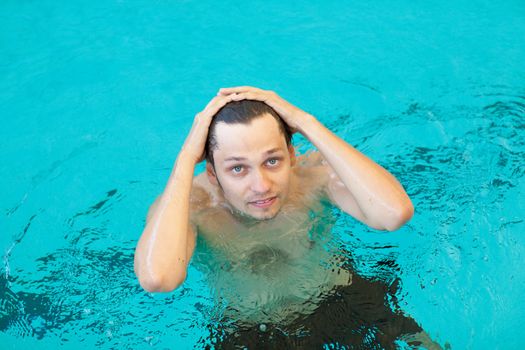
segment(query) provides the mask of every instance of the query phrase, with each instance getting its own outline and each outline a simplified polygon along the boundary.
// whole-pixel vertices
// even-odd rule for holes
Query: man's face
[[[208,164],[208,173],[211,181],[216,183],[216,178],[226,200],[237,210],[253,218],[260,220],[273,218],[287,199],[291,172],[291,163],[293,155],[293,147],[289,148],[276,120],[270,114],[265,114],[252,120],[250,124],[232,124],[218,123],[215,128],[217,144],[214,154],[215,172]]]

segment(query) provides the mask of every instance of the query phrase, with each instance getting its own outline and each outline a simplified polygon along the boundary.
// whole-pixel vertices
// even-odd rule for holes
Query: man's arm
[[[197,234],[197,228],[196,224],[192,224],[191,219],[190,220],[190,226],[188,232],[187,247],[186,251],[188,262],[191,261],[191,257],[193,256],[194,250],[196,246]],[[154,214],[158,209],[159,205],[162,195],[159,195],[154,202],[150,207],[148,211],[146,221],[146,225],[150,221]],[[190,198],[190,216],[191,218],[191,213],[200,210],[200,208],[198,208],[194,205],[191,205],[192,201]],[[189,197],[195,197],[193,189],[195,185],[193,182],[192,188],[192,192]]]
[[[299,165],[311,168],[310,172],[316,179],[323,190],[325,196],[333,203],[347,213],[368,226],[380,230],[386,229],[382,226],[369,221],[359,206],[356,200],[350,191],[346,187],[334,170],[323,157],[321,153],[317,151],[313,151],[297,157]]]
[[[233,95],[234,100],[249,99],[263,101],[275,110],[291,128],[302,133],[320,152],[326,160],[329,166],[328,170],[333,170],[331,178],[327,186],[327,191],[331,199],[346,212],[373,228],[392,231],[397,229],[412,217],[414,210],[412,203],[403,188],[394,176],[326,128],[313,116],[292,105],[273,92],[246,86],[220,89],[220,93],[226,96]]]
[[[174,290],[183,283],[186,278],[188,265],[193,251],[189,251],[188,247],[195,246],[191,240],[195,238],[195,233],[190,222],[190,197],[195,165],[203,160],[203,153],[210,123],[214,115],[227,103],[231,101],[231,97],[215,96],[203,111],[196,115],[192,128],[179,154],[167,184],[157,204],[154,208],[136,247],[134,264],[135,272],[142,287],[151,292],[168,292]]]
[[[149,292],[165,292],[175,290],[186,278],[186,274],[189,258],[187,250],[188,240],[194,233],[189,222],[189,200],[191,188],[191,184],[195,162],[180,153],[167,185],[151,215],[139,240],[135,254],[135,272],[142,287]]]
[[[393,231],[405,224],[413,215],[414,209],[410,199],[401,185],[389,172],[330,131],[311,115],[305,115],[303,121],[299,127],[299,131],[312,142],[315,147],[319,150],[328,164],[325,165],[330,175],[327,187],[327,192],[332,201],[343,210],[374,229]]]

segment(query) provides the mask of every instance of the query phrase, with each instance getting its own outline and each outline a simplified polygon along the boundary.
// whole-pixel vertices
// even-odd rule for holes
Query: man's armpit
[[[199,211],[209,207],[211,204],[211,199],[210,195],[207,190],[200,186],[194,183],[191,190],[190,199],[190,214],[194,214]]]

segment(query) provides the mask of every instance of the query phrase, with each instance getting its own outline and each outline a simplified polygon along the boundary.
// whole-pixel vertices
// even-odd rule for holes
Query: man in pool
[[[222,89],[195,118],[163,193],[158,197],[149,210],[145,229],[138,243],[135,256],[135,272],[142,287],[149,292],[169,292],[179,287],[186,279],[188,266],[197,245],[197,235],[216,251],[228,268],[218,259],[209,265],[218,269],[217,286],[222,285],[230,303],[230,316],[240,324],[255,325],[265,322],[264,329],[274,326],[269,333],[276,342],[278,325],[292,325],[300,320],[300,326],[309,325],[317,331],[327,332],[355,317],[362,319],[358,329],[365,324],[377,332],[375,339],[385,346],[402,336],[407,340],[435,345],[413,320],[389,309],[386,305],[387,286],[361,278],[349,269],[342,269],[324,248],[311,239],[317,216],[328,215],[322,203],[330,203],[373,229],[395,231],[412,218],[414,209],[409,197],[394,176],[326,128],[312,115],[292,105],[273,92],[247,86]],[[337,292],[344,290],[354,307],[344,318],[331,324],[320,319],[330,319]],[[292,132],[301,132],[319,151],[296,157],[291,141]],[[248,328],[236,333],[236,340],[230,333],[222,345],[256,342],[258,348],[265,342],[254,337],[253,331],[260,328]],[[370,337],[370,331],[356,340],[356,332],[345,331],[336,339],[343,342],[358,342]],[[206,171],[193,177],[195,166],[206,158]],[[375,308],[372,316],[363,311],[373,303]],[[279,343],[285,347],[295,346],[291,343]]]

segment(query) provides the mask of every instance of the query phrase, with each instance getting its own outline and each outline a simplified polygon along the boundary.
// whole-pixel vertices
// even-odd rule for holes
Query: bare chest
[[[211,210],[205,215],[206,219],[199,222],[199,232],[208,243],[230,261],[241,263],[266,258],[270,261],[283,262],[289,259],[301,259],[312,247],[313,243],[309,235],[316,223],[312,218],[313,214],[306,210],[284,211],[272,220],[259,222],[251,225],[244,225],[233,219],[231,215],[223,210]]]

